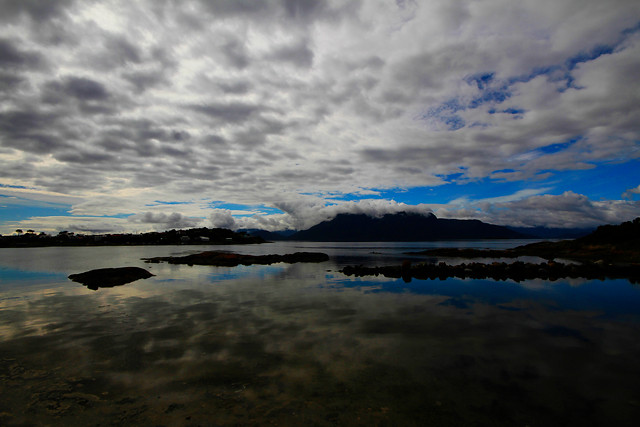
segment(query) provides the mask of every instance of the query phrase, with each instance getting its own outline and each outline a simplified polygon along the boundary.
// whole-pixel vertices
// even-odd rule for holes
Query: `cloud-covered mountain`
[[[306,230],[300,231],[290,236],[290,240],[323,241],[422,241],[445,240],[496,239],[526,238],[527,236],[504,227],[485,223],[475,220],[438,219],[434,214],[425,215],[406,213],[388,214],[378,218],[362,214],[340,214],[333,219],[316,225]]]

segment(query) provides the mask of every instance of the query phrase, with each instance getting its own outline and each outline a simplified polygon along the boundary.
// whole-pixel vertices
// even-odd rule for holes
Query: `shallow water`
[[[287,242],[256,246],[218,247],[184,246],[0,249],[0,425],[37,424],[74,425],[502,425],[634,425],[640,414],[640,289],[624,280],[593,281],[577,280],[547,281],[433,280],[405,282],[381,277],[351,278],[337,272],[345,264],[385,265],[411,258],[401,253],[437,245],[433,243],[365,244]],[[210,249],[222,249],[254,254],[320,250],[332,256],[330,261],[318,264],[222,267],[145,264],[139,258],[182,254]],[[156,276],[118,287],[92,291],[66,277],[92,268],[142,266]],[[446,242],[454,246],[498,248],[522,243],[510,241]]]

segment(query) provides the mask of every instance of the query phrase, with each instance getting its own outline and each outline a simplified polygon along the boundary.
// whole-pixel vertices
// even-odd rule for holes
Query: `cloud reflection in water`
[[[72,282],[56,285],[51,294],[6,305],[0,300],[2,395],[12,396],[0,405],[3,421],[15,423],[26,421],[62,423],[101,420],[139,424],[168,423],[268,424],[279,423],[424,425],[428,423],[528,425],[611,422],[623,425],[640,411],[636,397],[638,368],[639,291],[623,281],[587,282],[578,287],[559,281],[552,285],[468,280],[418,281],[348,279],[325,265],[298,264],[242,267],[236,269],[154,265],[154,278],[91,294]]]

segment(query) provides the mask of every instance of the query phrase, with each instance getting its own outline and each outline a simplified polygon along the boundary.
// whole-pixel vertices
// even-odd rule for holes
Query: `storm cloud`
[[[434,212],[439,216],[475,218],[508,225],[579,225],[624,221],[640,215],[638,172],[626,174],[624,180],[611,179],[609,192],[575,186],[586,179],[602,179],[601,168],[637,163],[640,158],[640,95],[636,72],[640,67],[640,3],[631,0],[449,1],[379,1],[245,0],[100,2],[2,0],[0,38],[0,188],[24,189],[26,199],[35,191],[76,198],[61,226],[96,221],[96,229],[136,230],[201,226],[304,228],[344,211],[377,215],[401,211]],[[51,229],[53,218],[1,219],[1,232],[40,223]],[[493,192],[459,196],[479,181]]]

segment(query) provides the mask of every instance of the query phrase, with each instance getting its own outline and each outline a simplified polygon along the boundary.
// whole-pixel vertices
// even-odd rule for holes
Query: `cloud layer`
[[[54,218],[31,218],[56,229],[84,220],[125,230],[214,225],[302,228],[342,211],[377,213],[401,210],[432,210],[442,216],[473,217],[514,225],[589,224],[640,216],[636,187],[640,178],[626,186],[625,200],[594,200],[574,192],[568,183],[548,184],[558,172],[586,170],[605,164],[640,158],[640,87],[636,79],[640,63],[640,3],[631,0],[441,1],[313,1],[309,0],[80,2],[70,1],[0,1],[0,184],[27,200],[34,191],[74,198],[63,224],[53,225]],[[428,200],[405,205],[376,195],[382,190],[440,186],[454,177],[460,185],[470,181],[537,183],[544,180],[550,194],[536,194],[516,201]],[[2,232],[24,223],[26,218],[4,223]]]

